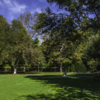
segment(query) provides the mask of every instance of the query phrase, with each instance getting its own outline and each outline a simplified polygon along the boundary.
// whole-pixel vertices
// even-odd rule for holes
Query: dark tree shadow
[[[98,82],[96,82],[91,78],[86,78],[82,77],[82,78],[79,77],[75,78],[77,77],[73,77],[67,76],[69,77],[64,77],[53,75],[54,76],[48,75],[37,76],[33,76],[29,75],[31,76],[27,76],[24,78],[30,78],[31,80],[35,80],[39,81],[38,80],[43,84],[51,84],[51,85],[53,87],[54,87],[56,91],[56,93],[55,94],[49,93],[51,94],[39,94],[35,95],[29,94],[31,95],[25,95],[21,97],[27,98],[27,100],[100,100],[100,95],[99,97],[100,91],[100,84],[99,80]],[[58,89],[55,87],[59,87],[61,89]],[[52,84],[56,84],[54,85],[53,86]]]
[[[54,84],[58,87],[62,87],[60,88],[65,87],[72,87],[76,88],[85,89],[90,91],[95,92],[99,91],[100,93],[100,87],[99,89],[100,85],[100,81],[97,80],[97,81],[93,78],[79,77],[72,77],[74,76],[70,77],[72,76],[65,77],[54,75],[49,75],[35,76],[30,75],[25,77],[26,78],[30,78],[32,80],[42,80],[40,81],[44,84]]]
[[[26,98],[26,100],[100,100],[100,98],[92,94],[92,93],[81,90],[82,91],[78,90],[77,90],[73,88],[66,88],[62,89],[59,89],[56,94],[46,94],[48,95],[44,94],[32,95],[22,96]]]

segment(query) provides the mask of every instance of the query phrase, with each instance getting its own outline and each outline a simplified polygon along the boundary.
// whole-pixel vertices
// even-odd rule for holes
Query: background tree
[[[26,28],[28,35],[29,35],[33,38],[35,38],[36,33],[35,35],[33,28],[34,22],[33,18],[34,19],[32,14],[30,12],[26,12],[26,13],[19,15],[21,16],[17,19],[22,22],[24,27]]]
[[[68,58],[73,61],[71,62],[74,63],[79,61],[81,62],[82,60],[85,65],[87,64],[84,61],[84,49],[88,42],[90,37],[95,33],[96,34],[98,33],[99,29],[98,24],[99,26],[99,0],[93,1],[95,0],[91,1],[87,0],[88,1],[84,1],[76,0],[78,1],[68,0],[70,1],[66,0],[62,1],[63,0],[46,0],[51,3],[56,2],[62,10],[63,7],[66,11],[66,15],[64,14],[56,14],[54,13],[48,8],[41,13],[36,15],[37,20],[35,21],[35,25],[34,25],[36,32],[40,34],[44,37],[49,41],[49,45],[51,44],[55,44],[54,40],[58,41],[63,40],[64,40],[65,37],[65,41],[63,41],[62,46],[65,42],[64,52],[62,53],[68,54],[64,57],[67,58]],[[94,18],[89,17],[89,16],[91,13],[93,17],[94,15]],[[53,51],[49,54],[53,55]],[[58,54],[59,56],[60,55],[59,51]],[[91,4],[95,3],[94,4],[94,5]],[[57,47],[57,46],[58,45],[54,46]],[[60,49],[61,48],[57,49],[60,50]],[[57,57],[59,58],[61,56]],[[52,49],[51,47],[50,49]],[[69,57],[68,55],[69,53]],[[86,59],[88,59],[87,57]],[[95,8],[92,8],[93,7]],[[57,51],[56,52],[57,54]],[[54,56],[53,57],[54,59]]]
[[[28,51],[26,49],[30,48],[31,45],[30,40],[31,42],[30,37],[27,33],[26,30],[23,26],[21,22],[17,20],[14,20],[13,19],[11,28],[10,33],[10,39],[9,37],[10,46],[8,50],[9,54],[8,61],[11,67],[12,67],[12,71],[14,68],[14,74],[18,73],[17,72],[17,68],[19,65],[20,60],[24,58],[25,57],[25,53]]]
[[[45,64],[46,66],[46,61],[44,55],[42,51],[41,45],[39,44],[40,40],[39,42],[38,38],[35,38],[33,41],[33,48],[34,50],[32,58],[33,56],[32,61],[32,62],[34,65],[35,66],[38,68],[38,73],[40,70],[39,71],[40,67],[46,67]]]
[[[7,22],[5,18],[1,15],[0,16],[0,65],[2,65],[3,66],[6,62],[7,57],[8,59],[8,53],[7,49],[9,46],[8,38],[9,36],[9,32],[10,26]]]
[[[61,63],[61,66],[63,62],[66,58],[72,60],[73,58],[72,59],[73,51],[74,53],[76,46],[79,44],[75,42],[79,39],[78,35],[79,35],[77,32],[76,28],[77,28],[74,24],[74,23],[73,19],[69,16],[65,16],[62,14],[54,14],[48,7],[45,11],[40,14],[37,14],[37,19],[35,23],[34,28],[36,31],[37,32],[41,34],[42,35],[45,42],[42,44],[45,45],[46,50],[44,49],[46,51],[42,51],[46,54],[47,61],[49,59],[48,63],[49,62],[55,61]],[[61,68],[60,66],[60,68],[62,72],[62,67]],[[64,50],[61,50],[62,49]]]

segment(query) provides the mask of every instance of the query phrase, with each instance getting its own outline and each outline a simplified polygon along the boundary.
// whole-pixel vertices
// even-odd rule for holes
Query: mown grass
[[[100,77],[96,78],[97,77],[96,74],[86,74],[68,73],[68,77],[61,77],[62,73],[35,73],[33,74],[29,74],[23,75],[17,74],[19,75],[0,75],[0,100],[100,100],[100,81],[99,79]],[[92,76],[90,77],[79,77],[81,76]]]

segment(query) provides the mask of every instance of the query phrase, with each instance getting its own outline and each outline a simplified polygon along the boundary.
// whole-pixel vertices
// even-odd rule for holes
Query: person
[[[66,76],[66,72],[64,72],[63,74],[64,78]]]

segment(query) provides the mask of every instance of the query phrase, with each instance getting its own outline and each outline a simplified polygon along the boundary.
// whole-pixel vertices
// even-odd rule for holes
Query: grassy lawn
[[[33,75],[31,74],[19,75],[21,74],[16,75],[12,75],[8,74],[9,75],[3,74],[5,75],[0,75],[0,100],[100,100],[100,80],[99,80],[93,77],[96,77],[96,75],[90,74],[82,74],[68,73],[68,77],[65,77],[59,76],[63,74],[61,73],[34,73]],[[88,77],[79,77],[81,76],[90,76]]]

